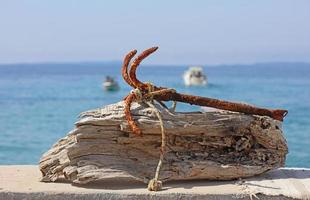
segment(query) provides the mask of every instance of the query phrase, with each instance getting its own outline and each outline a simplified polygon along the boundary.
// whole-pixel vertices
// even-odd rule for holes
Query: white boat
[[[115,91],[119,90],[119,86],[118,83],[111,77],[109,76],[108,75],[102,85],[103,89],[106,91]]]
[[[191,67],[186,71],[184,72],[183,76],[184,82],[186,86],[202,86],[207,84],[207,76],[205,75],[202,67]]]

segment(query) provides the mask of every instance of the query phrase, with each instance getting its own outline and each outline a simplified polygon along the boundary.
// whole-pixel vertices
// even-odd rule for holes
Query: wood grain
[[[187,113],[171,112],[158,105],[157,106],[163,117],[165,131],[167,135],[167,150],[164,163],[159,178],[164,181],[171,180],[203,179],[216,180],[228,180],[252,176],[263,173],[269,170],[284,166],[286,155],[288,151],[287,144],[282,131],[282,123],[269,117],[243,114],[218,110],[210,112],[193,112]],[[160,126],[155,114],[145,104],[133,103],[131,109],[133,116],[143,133],[143,138],[132,135],[124,114],[124,101],[101,108],[82,113],[73,130],[55,144],[42,156],[39,166],[42,173],[42,181],[56,181],[62,177],[74,183],[83,184],[94,181],[113,178],[132,178],[146,183],[153,178],[159,157],[159,151],[161,139]]]

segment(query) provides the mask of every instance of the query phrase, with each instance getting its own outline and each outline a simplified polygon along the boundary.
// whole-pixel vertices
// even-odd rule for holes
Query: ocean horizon
[[[0,64],[0,137],[0,164],[37,164],[41,155],[62,137],[66,135],[73,127],[79,113],[120,101],[131,89],[122,79],[120,74],[121,66],[121,61],[112,61],[110,62],[34,63]],[[185,65],[141,65],[137,72],[141,80],[151,82],[157,85],[174,88],[179,92],[252,104],[262,107],[287,109],[289,112],[283,123],[283,128],[289,147],[289,152],[286,163],[286,167],[310,167],[310,107],[310,63],[296,62],[277,62],[268,63],[221,65],[208,65],[202,66],[208,77],[209,83],[206,87],[185,87],[182,78],[182,74],[189,67]],[[114,77],[120,85],[120,90],[116,92],[104,92],[101,85],[106,75]],[[176,110],[189,111],[201,111],[200,107],[186,105],[179,103]]]

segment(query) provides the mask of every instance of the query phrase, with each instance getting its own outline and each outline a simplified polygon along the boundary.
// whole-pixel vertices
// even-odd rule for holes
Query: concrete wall
[[[85,185],[76,185],[63,181],[55,183],[44,183],[39,181],[41,175],[37,166],[31,165],[18,166],[13,165],[11,166],[0,166],[0,200],[23,199],[35,200],[36,199],[52,200],[67,199],[127,199],[233,199],[248,199],[257,197],[260,199],[310,199],[310,169],[290,169],[286,168],[275,170],[260,176],[248,179],[233,181],[213,181],[201,180],[164,183],[164,187],[163,191],[157,192],[149,192],[146,188],[145,184],[129,180],[113,180],[113,179]]]

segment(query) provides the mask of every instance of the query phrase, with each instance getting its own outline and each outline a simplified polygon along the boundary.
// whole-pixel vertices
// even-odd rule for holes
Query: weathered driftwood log
[[[163,118],[165,131],[167,136],[167,149],[162,169],[159,178],[164,181],[171,180],[198,179],[225,180],[253,176],[284,165],[286,155],[288,151],[287,145],[281,129],[281,122],[268,117],[251,115],[225,111],[199,112],[189,112],[185,113],[175,112],[170,112],[158,106]],[[119,102],[100,109],[84,112],[73,130],[65,137],[60,140],[47,152],[43,155],[40,161],[40,169],[43,176],[42,181],[54,181],[63,176],[72,182],[82,184],[98,180],[112,178],[132,178],[146,182],[153,178],[158,161],[161,142],[161,136],[160,125],[154,112],[143,103],[133,103],[131,111],[143,134],[143,138],[132,135],[124,115],[124,102]]]

